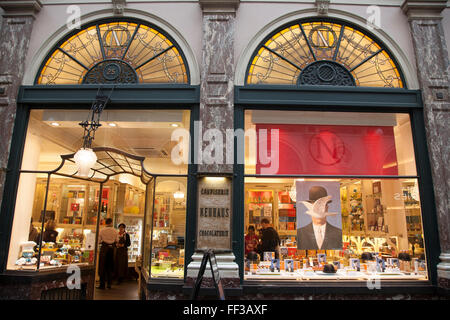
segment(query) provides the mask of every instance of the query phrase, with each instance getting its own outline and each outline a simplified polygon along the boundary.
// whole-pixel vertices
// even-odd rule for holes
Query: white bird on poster
[[[331,200],[332,196],[328,194],[328,196],[323,197],[316,200],[313,204],[307,201],[301,201],[306,207],[307,209],[306,214],[308,214],[316,218],[324,218],[327,216],[336,215],[339,213],[335,212],[326,212],[326,206]]]

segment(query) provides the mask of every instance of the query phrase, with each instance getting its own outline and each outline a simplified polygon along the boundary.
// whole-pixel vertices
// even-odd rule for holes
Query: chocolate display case
[[[185,218],[186,210],[184,201],[179,201],[175,199],[172,192],[156,192],[153,216],[153,230],[151,246],[151,268],[150,272],[151,278],[175,278],[182,279],[184,276],[184,236]]]
[[[101,197],[98,183],[84,181],[76,179],[60,178],[52,178],[50,181],[45,215],[43,211],[47,179],[43,178],[37,178],[32,214],[34,228],[41,234],[43,224],[46,231],[49,222],[54,221],[54,230],[57,234],[55,242],[46,242],[43,236],[40,258],[38,253],[40,246],[38,239],[34,247],[34,263],[22,263],[19,258],[16,264],[16,269],[27,269],[36,270],[39,262],[39,270],[55,268],[71,264],[90,265],[94,263],[94,257],[98,209],[100,205],[100,225],[104,224],[104,220],[111,215],[115,199],[115,192],[119,183],[112,180],[105,183]]]

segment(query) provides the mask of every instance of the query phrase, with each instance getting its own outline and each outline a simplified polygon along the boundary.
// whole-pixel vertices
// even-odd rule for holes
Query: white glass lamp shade
[[[175,199],[183,199],[185,195],[184,194],[182,191],[178,191],[173,194],[173,195]]]
[[[78,175],[82,177],[88,177],[89,173],[89,172],[93,167],[97,161],[97,157],[93,150],[88,148],[80,148],[82,149],[78,150],[74,157],[75,162],[77,166],[78,171]]]

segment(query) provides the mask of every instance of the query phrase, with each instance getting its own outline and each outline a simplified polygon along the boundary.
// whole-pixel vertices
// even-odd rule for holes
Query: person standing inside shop
[[[115,268],[116,268],[115,272],[117,279],[118,285],[127,277],[128,265],[128,248],[131,244],[130,237],[126,230],[126,225],[122,222],[119,226],[118,238],[116,246],[115,264]]]
[[[107,218],[105,222],[107,226],[101,230],[99,234],[99,242],[101,246],[99,256],[99,269],[98,269],[100,280],[100,285],[97,289],[105,289],[105,281],[107,282],[107,286],[109,289],[111,288],[113,271],[114,271],[114,252],[115,244],[118,239],[118,235],[117,231],[113,227],[113,221],[111,218]]]
[[[46,222],[45,230],[43,234],[43,239],[41,239],[45,242],[51,242],[56,243],[56,240],[59,233],[55,230],[56,228],[56,224],[54,220],[48,220],[47,224]]]
[[[279,246],[281,241],[277,232],[274,228],[270,226],[270,221],[266,218],[261,220],[262,229],[261,242],[258,248],[258,252],[263,259],[264,252],[275,252],[275,259],[279,259]]]
[[[246,236],[245,234],[245,256],[249,257],[248,256],[249,253],[256,252],[259,239],[255,232],[255,227],[252,225],[251,224],[248,228],[248,232]]]
[[[33,219],[31,219],[30,225],[29,236],[28,241],[34,241],[37,245],[39,242],[39,233],[37,229],[33,226]]]

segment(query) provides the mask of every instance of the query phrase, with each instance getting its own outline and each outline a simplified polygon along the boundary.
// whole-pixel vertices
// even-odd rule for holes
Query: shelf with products
[[[354,186],[352,191],[350,192],[349,197],[350,210],[349,214],[350,222],[350,231],[364,231],[365,224],[364,223],[364,209],[362,203],[362,196],[360,186]]]
[[[365,222],[361,184],[352,183],[342,184],[340,192],[341,194],[341,210],[345,213],[342,215],[343,219],[343,232],[346,233],[365,232]]]
[[[173,208],[173,194],[168,192],[157,192],[155,196],[154,208],[153,221],[153,226],[159,228],[170,227],[170,213]]]
[[[421,210],[419,198],[419,192],[416,180],[412,181],[406,181],[402,183],[402,197],[404,205],[406,218],[406,223],[408,235],[412,236],[417,234],[421,234],[422,232]]]
[[[127,233],[129,234],[130,238],[131,245],[128,249],[128,263],[132,263],[136,262],[137,257],[141,255],[142,238],[143,222],[143,217],[134,217],[124,216],[123,224],[125,222]]]
[[[410,262],[405,262],[386,254],[378,255],[379,260],[365,260],[355,254],[348,258],[344,251],[332,250],[308,250],[307,252],[303,250],[298,250],[294,247],[280,247],[280,259],[274,259],[274,253],[266,252],[261,259],[253,260],[246,259],[244,264],[245,268],[245,280],[258,280],[262,279],[273,280],[277,279],[290,280],[321,280],[325,279],[342,280],[351,280],[358,279],[367,280],[374,276],[384,279],[406,279],[427,280],[426,264],[424,260],[415,259]],[[325,273],[326,265],[333,265],[333,272]]]
[[[278,206],[278,231],[280,235],[297,235],[296,228],[296,203],[292,202],[288,191],[277,192]]]
[[[151,277],[156,278],[183,278],[184,274],[184,248],[183,250],[184,243],[181,243],[171,227],[153,227],[152,246],[151,269]]]
[[[96,221],[98,210],[98,202],[99,184],[92,182],[81,182],[77,179],[57,178],[52,178],[50,181],[45,220],[54,220],[60,226],[66,225],[69,226],[73,225],[80,226],[96,226]],[[38,178],[36,185],[35,197],[32,216],[36,227],[42,220],[47,179],[42,178]],[[111,202],[112,195],[115,182],[108,182],[104,187],[103,192],[101,217],[104,218],[111,215],[107,213],[111,211],[109,207],[108,201]]]
[[[69,178],[52,177],[49,184],[47,206],[45,215],[44,234],[47,229],[47,222],[51,220],[55,221],[55,231],[57,235],[53,242],[47,241],[43,238],[41,261],[41,268],[58,267],[74,263],[93,263],[93,256],[95,247],[96,227],[96,220],[98,212],[98,200],[100,186],[98,183]],[[40,234],[42,231],[42,220],[47,182],[47,178],[37,178],[36,183],[33,211],[32,210],[33,225]],[[112,200],[115,182],[110,181],[104,185],[103,200],[103,211],[102,218],[106,217],[108,211],[113,210],[108,208]]]
[[[370,189],[370,182],[365,182],[367,189],[372,192],[365,195],[367,211],[366,215],[367,223],[367,232],[381,232],[388,233],[388,228],[385,222],[386,206],[382,202],[382,194],[381,181],[373,181]]]
[[[268,219],[270,224],[275,224],[274,213],[274,202],[273,204],[274,196],[274,190],[249,190],[248,193],[247,203],[248,205],[248,213],[249,225],[254,225],[257,230],[261,228],[261,220],[265,218]]]
[[[92,186],[89,190],[88,208],[87,212],[86,221],[85,225],[97,225],[97,217],[99,206],[100,204],[100,225],[104,225],[106,218],[112,217],[115,210],[115,198],[117,190],[119,183],[112,180],[105,184],[104,184],[101,197],[99,201],[100,186],[96,185]]]
[[[145,190],[127,183],[120,183],[117,188],[114,211],[114,224],[117,228],[120,223],[124,223],[126,226],[126,230],[130,237],[131,246],[128,249],[128,262],[133,264],[141,253],[143,224],[145,203]]]

